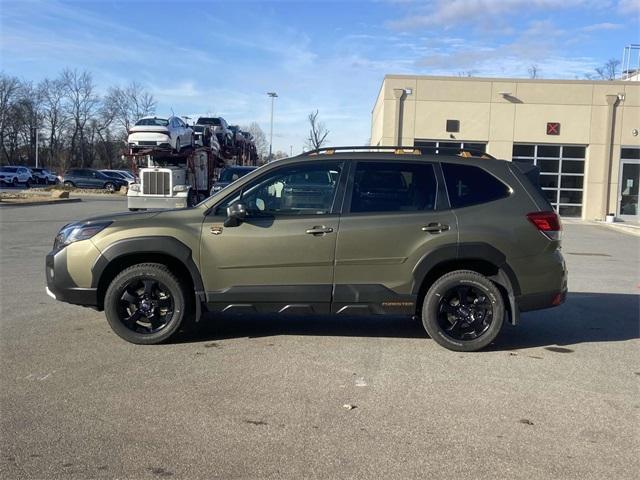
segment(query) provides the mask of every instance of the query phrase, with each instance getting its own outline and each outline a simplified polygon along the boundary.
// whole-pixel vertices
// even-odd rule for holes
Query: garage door
[[[537,165],[540,170],[540,185],[549,201],[561,216],[578,217],[582,215],[585,161],[586,147],[573,145],[533,144],[513,144],[513,161],[528,163]]]

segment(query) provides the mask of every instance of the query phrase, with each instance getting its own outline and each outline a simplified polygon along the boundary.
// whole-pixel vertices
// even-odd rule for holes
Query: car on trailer
[[[152,117],[144,117],[138,120],[128,131],[128,144],[131,152],[147,149],[172,150],[179,153],[184,148],[194,146],[194,134],[193,129],[186,124],[180,117],[175,116],[171,116],[167,118],[154,116]]]

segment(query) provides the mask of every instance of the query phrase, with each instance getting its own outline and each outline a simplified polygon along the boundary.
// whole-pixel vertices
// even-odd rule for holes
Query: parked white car
[[[150,149],[163,149],[172,150],[179,152],[186,147],[193,147],[194,143],[194,136],[193,131],[181,118],[174,116],[168,118],[154,117],[145,117],[137,121],[135,125],[129,129],[128,142],[129,148],[134,152],[139,150]]]
[[[18,184],[23,184],[28,187],[35,181],[30,170],[26,167],[14,166],[4,166],[0,168],[0,182],[14,186],[18,186]]]

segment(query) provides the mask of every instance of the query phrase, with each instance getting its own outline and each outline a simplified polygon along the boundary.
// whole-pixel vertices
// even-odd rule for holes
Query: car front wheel
[[[473,271],[459,270],[441,276],[429,289],[424,299],[422,311],[422,321],[425,329],[431,338],[445,348],[456,351],[469,352],[480,350],[494,341],[501,329],[504,320],[505,308],[502,296],[496,285],[485,276]]]
[[[126,341],[137,344],[156,344],[165,341],[177,331],[186,316],[186,297],[184,288],[180,281],[166,266],[155,263],[145,263],[129,267],[116,276],[107,289],[104,301],[104,307],[107,320],[114,332]]]

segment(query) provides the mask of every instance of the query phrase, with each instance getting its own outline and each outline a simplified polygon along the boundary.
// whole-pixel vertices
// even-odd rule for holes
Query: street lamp
[[[39,130],[38,126],[34,126],[36,127],[32,127],[33,133],[34,131],[35,141],[35,167],[38,168],[38,159],[39,137],[38,139]]]
[[[276,92],[267,92],[267,96],[271,97],[271,106],[270,129],[270,135],[269,150],[269,154],[268,161],[271,161],[272,157],[272,150],[273,128],[273,117],[274,105],[274,101],[278,96]]]

